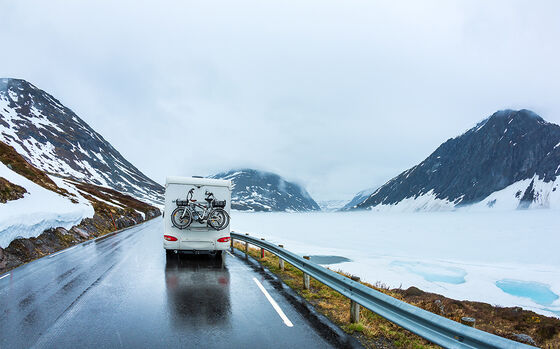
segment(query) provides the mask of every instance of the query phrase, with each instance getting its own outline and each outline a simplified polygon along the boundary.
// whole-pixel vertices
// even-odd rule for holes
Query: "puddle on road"
[[[311,255],[313,256],[309,256],[311,261],[318,264],[322,265],[326,265],[335,264],[346,262],[351,262],[353,261],[345,257],[340,256],[318,255]]]
[[[560,297],[549,289],[551,288],[548,285],[536,282],[531,282],[519,280],[504,279],[496,282],[496,286],[506,293],[519,297],[528,298],[541,305],[550,305]]]

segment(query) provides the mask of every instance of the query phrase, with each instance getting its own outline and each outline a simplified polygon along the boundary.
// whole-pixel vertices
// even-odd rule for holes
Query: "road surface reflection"
[[[193,327],[214,327],[218,324],[225,324],[229,322],[231,312],[230,297],[230,275],[225,263],[225,256],[215,256],[180,255],[168,258],[166,262],[165,273],[167,300],[172,327],[179,329],[186,326]]]

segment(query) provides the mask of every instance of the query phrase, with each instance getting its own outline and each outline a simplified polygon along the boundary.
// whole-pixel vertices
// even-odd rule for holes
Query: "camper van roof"
[[[203,185],[220,186],[231,187],[231,180],[225,180],[205,178],[183,177],[174,176],[166,177],[166,184],[176,184],[199,185]]]

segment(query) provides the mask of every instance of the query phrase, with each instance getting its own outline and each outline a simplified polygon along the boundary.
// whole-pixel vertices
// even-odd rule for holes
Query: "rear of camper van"
[[[187,203],[191,205],[195,204],[207,206],[211,203],[205,200],[211,192],[218,203],[225,204],[224,209],[229,216],[231,205],[231,181],[194,177],[167,177],[165,189],[164,232],[164,238],[163,245],[168,255],[177,253],[210,254],[227,249],[230,245],[230,224],[219,230],[211,228],[207,223],[195,220],[187,227],[180,230],[172,221],[172,214],[179,206]],[[196,207],[201,213],[203,208]]]

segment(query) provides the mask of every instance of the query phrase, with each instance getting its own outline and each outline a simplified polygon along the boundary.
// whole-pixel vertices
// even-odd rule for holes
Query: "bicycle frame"
[[[210,205],[206,205],[195,203],[189,203],[188,207],[190,208],[193,214],[192,218],[198,221],[198,222],[202,222],[207,219],[209,215],[212,210]],[[196,209],[197,207],[202,209],[202,211],[199,211]],[[186,212],[186,210],[183,215],[183,217]],[[196,217],[194,217],[194,214],[196,214]]]
[[[193,194],[195,189],[191,189],[187,195],[187,201],[189,202],[186,207],[190,209],[193,215],[192,219],[198,221],[199,223],[203,223],[203,221],[208,219],[209,216],[213,209],[212,202],[208,202],[206,205],[197,203],[192,201]],[[181,219],[185,217],[187,210],[185,209],[181,217]],[[199,211],[196,209],[197,207],[202,209],[202,211]],[[214,198],[213,194],[211,192],[210,194]],[[207,193],[207,197],[211,197]],[[196,217],[194,216],[196,213]]]

